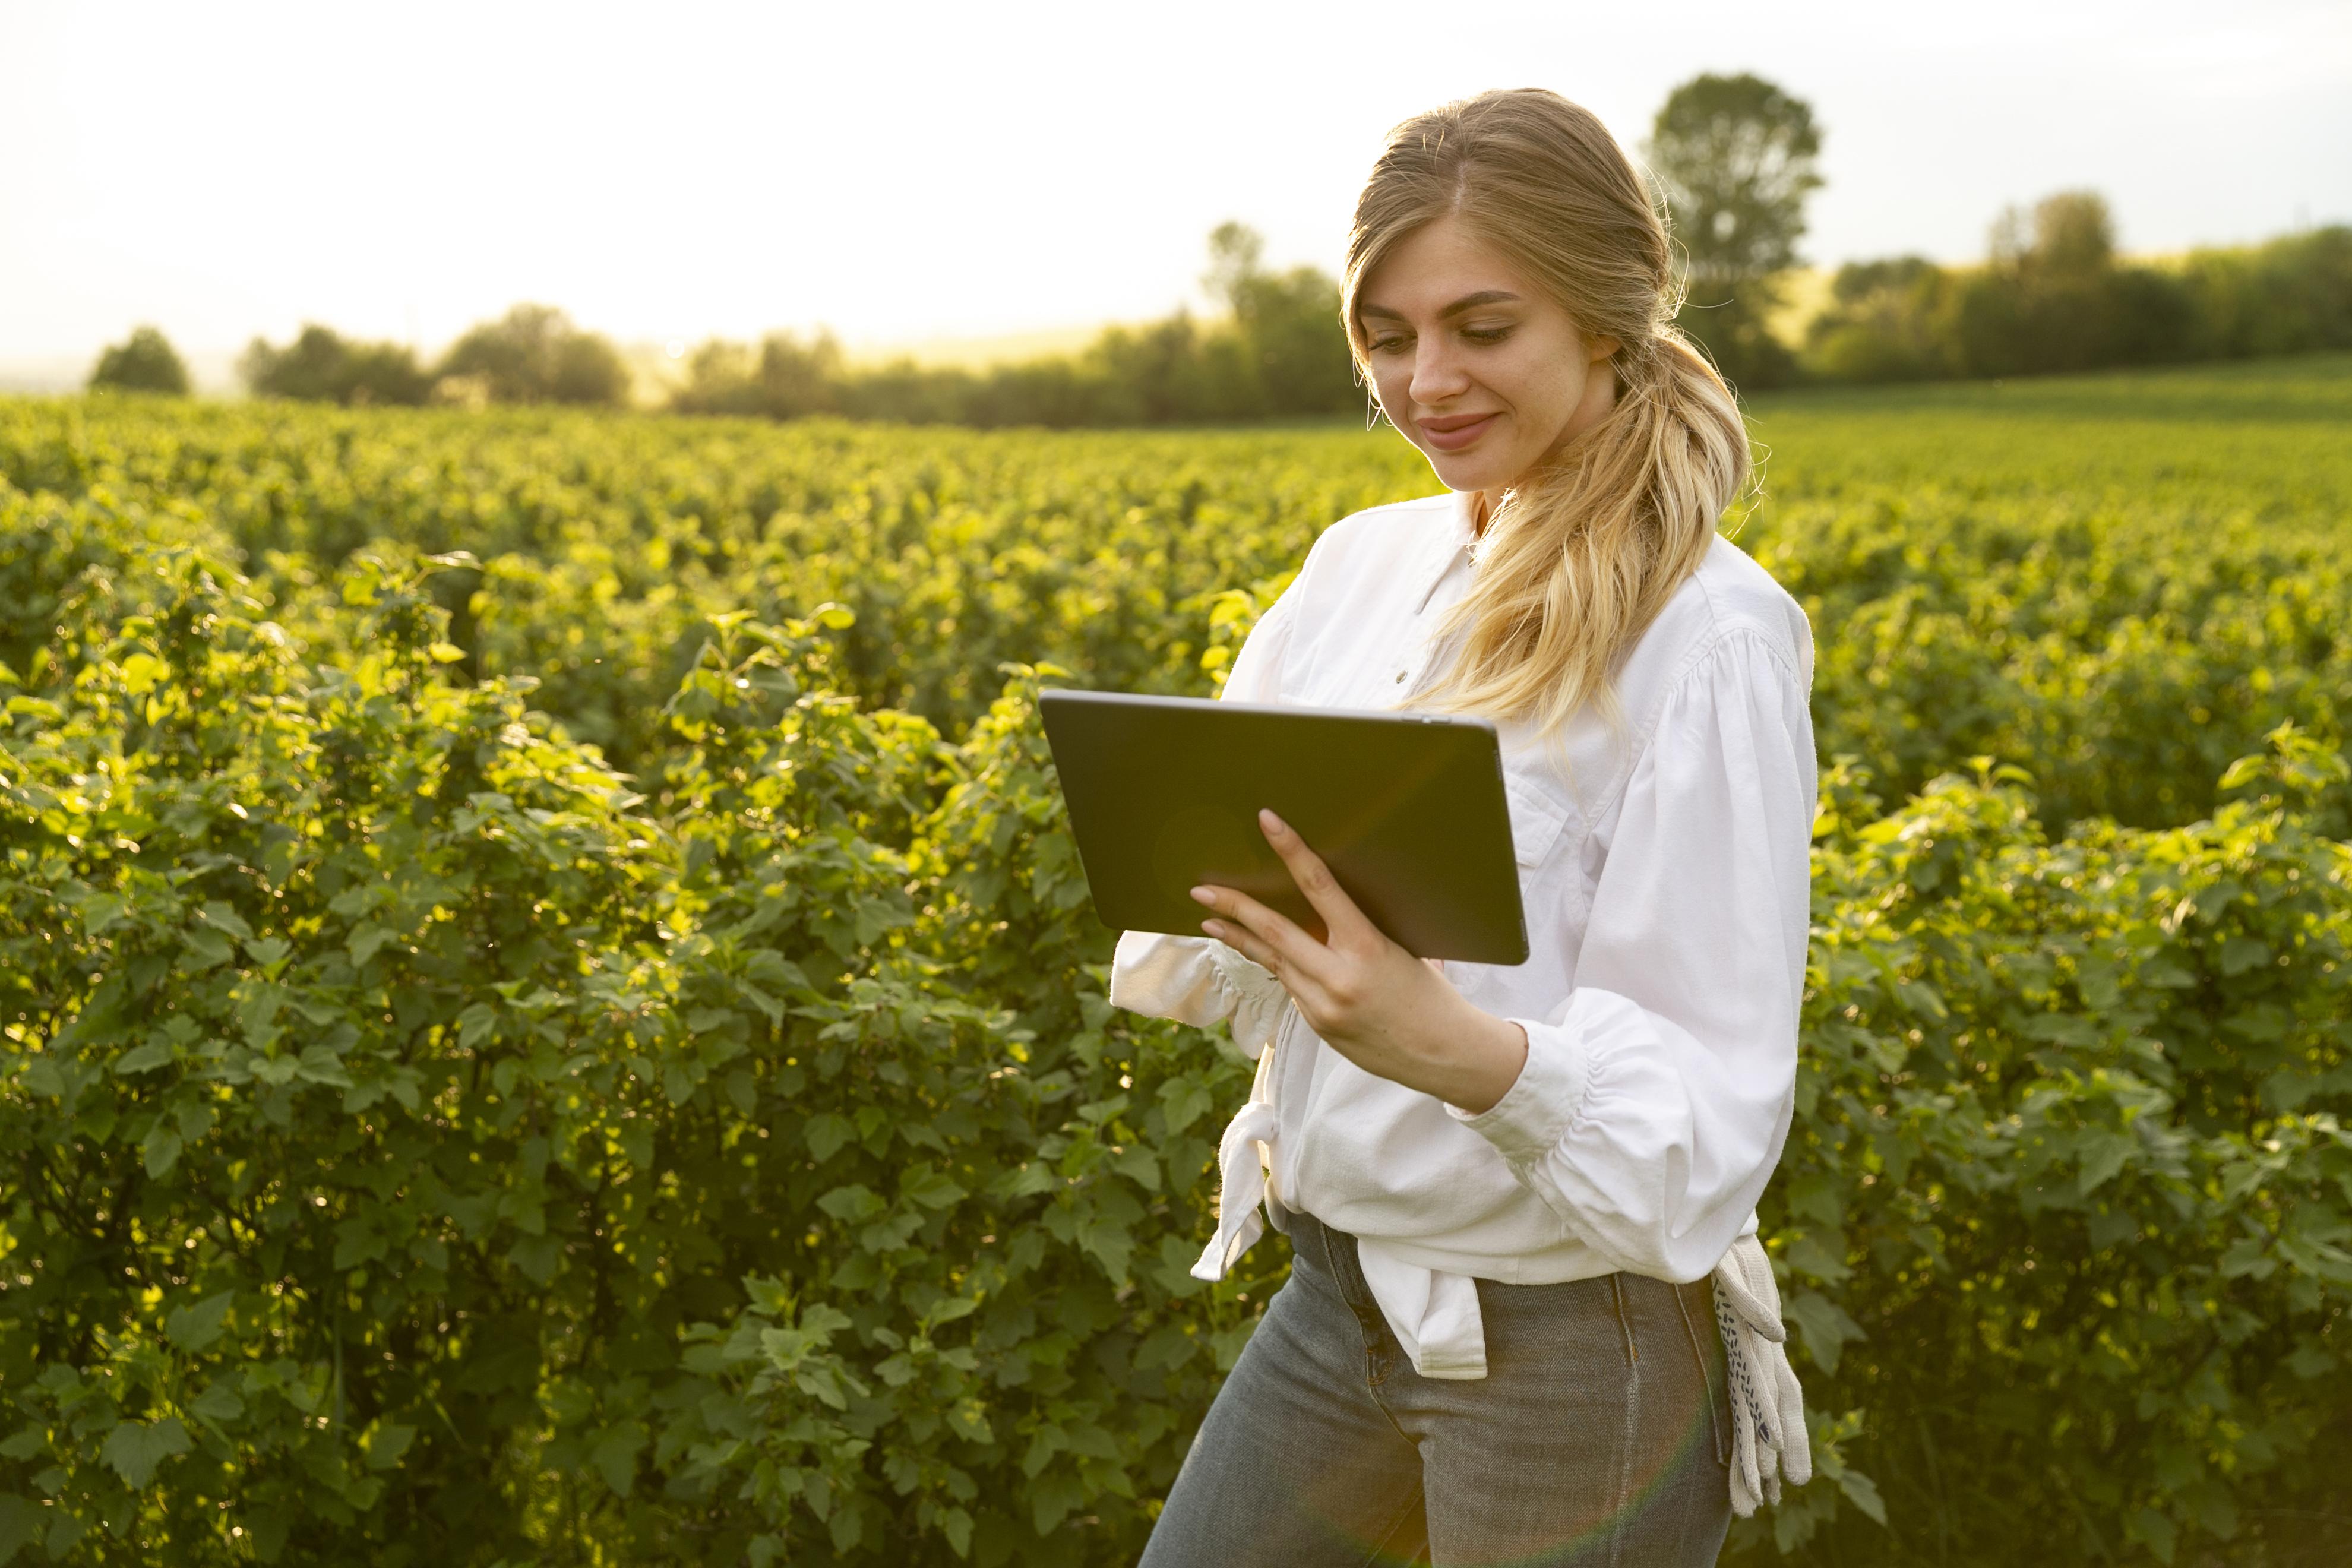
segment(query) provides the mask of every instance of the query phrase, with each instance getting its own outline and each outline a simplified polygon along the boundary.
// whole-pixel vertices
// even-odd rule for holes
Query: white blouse
[[[1745,1235],[1790,1125],[1809,930],[1809,848],[1818,781],[1808,708],[1812,643],[1801,608],[1742,552],[1721,537],[1619,666],[1616,722],[1590,708],[1548,741],[1521,724],[1498,727],[1531,955],[1517,967],[1447,963],[1444,973],[1470,1002],[1526,1029],[1528,1057],[1503,1100],[1476,1116],[1361,1069],[1315,1036],[1269,973],[1210,939],[1125,932],[1113,963],[1113,1003],[1202,1026],[1225,1020],[1259,1068],[1254,1092],[1225,1133],[1220,1226],[1194,1273],[1214,1279],[1262,1233],[1261,1197],[1278,1226],[1296,1209],[1358,1237],[1367,1279],[1399,1339],[1424,1376],[1483,1377],[1486,1359],[1474,1279],[1553,1283],[1622,1270],[1683,1283],[1707,1276]],[[1470,584],[1471,496],[1449,494],[1372,509],[1343,519],[1318,538],[1293,585],[1264,614],[1234,665],[1224,693],[1236,700],[1355,709],[1407,707],[1431,674],[1432,629]]]

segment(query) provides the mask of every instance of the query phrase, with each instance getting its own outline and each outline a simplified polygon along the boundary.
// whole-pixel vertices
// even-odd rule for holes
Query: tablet
[[[1360,908],[1389,936],[1417,956],[1508,965],[1525,963],[1528,952],[1496,731],[1479,719],[1269,706],[1173,698],[1049,689],[1040,693],[1043,717],[1097,915],[1110,928],[1200,936],[1206,911],[1188,892],[1204,882],[1237,888],[1319,935],[1323,928],[1257,826],[1256,812],[1272,808],[1322,858]]]

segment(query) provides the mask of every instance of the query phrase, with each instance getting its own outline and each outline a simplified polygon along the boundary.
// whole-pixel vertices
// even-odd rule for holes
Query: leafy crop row
[[[0,404],[0,1562],[1123,1563],[1283,1263],[1273,1244],[1223,1286],[1192,1282],[1213,1137],[1247,1080],[1221,1037],[1117,1013],[1032,705],[1048,656],[1100,682],[1202,690],[1317,526],[1426,480],[1349,434],[1062,438],[628,420]],[[2326,540],[2347,459],[2289,419],[2189,430],[2148,462],[2148,428],[2002,408],[1894,415],[1817,402],[1766,409],[1772,497],[1741,534],[1808,602],[1819,637],[1825,784],[1798,1128],[1766,1205],[1824,1476],[1734,1538],[1740,1561],[2316,1560],[2351,1437],[2352,1076],[2352,880],[2341,736],[2347,589]],[[2232,465],[2270,440],[2301,469]]]

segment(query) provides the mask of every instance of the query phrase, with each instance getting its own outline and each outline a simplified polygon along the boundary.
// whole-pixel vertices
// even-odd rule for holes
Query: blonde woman
[[[1204,937],[1123,936],[1113,972],[1117,1005],[1200,1025],[1225,1022],[1259,1065],[1255,1090],[1225,1134],[1221,1223],[1195,1274],[1214,1279],[1261,1234],[1260,1205],[1290,1239],[1293,1268],[1212,1407],[1156,1526],[1147,1568],[1384,1563],[1687,1564],[1713,1562],[1732,1516],[1807,1473],[1803,1424],[1753,1211],[1789,1129],[1808,931],[1808,847],[1816,796],[1809,627],[1799,605],[1716,529],[1749,471],[1743,422],[1722,380],[1674,329],[1668,240],[1641,177],[1594,116],[1548,91],[1494,92],[1421,115],[1394,131],[1357,205],[1342,307],[1360,366],[1393,426],[1425,454],[1449,493],[1356,513],[1327,531],[1234,661],[1225,695],[1250,702],[1476,712],[1497,721],[1533,957],[1515,968],[1419,962],[1370,926],[1307,846],[1269,814],[1261,824],[1327,928],[1318,938],[1232,889],[1200,888]]]

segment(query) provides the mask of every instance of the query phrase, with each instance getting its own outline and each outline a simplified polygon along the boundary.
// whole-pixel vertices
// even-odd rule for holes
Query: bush
[[[761,416],[776,419],[792,419],[835,410],[841,362],[839,347],[829,335],[803,344],[789,333],[773,333],[762,340],[756,353],[715,338],[700,346],[688,361],[688,382],[672,397],[671,407],[686,413]]]
[[[473,327],[453,345],[436,367],[436,379],[476,383],[490,403],[543,403],[620,406],[629,400],[632,375],[616,349],[603,336],[575,330],[565,313],[550,306],[518,304],[502,320]]]
[[[191,390],[187,369],[169,340],[154,326],[140,326],[124,342],[106,348],[93,369],[88,384],[90,391],[152,392],[184,396]]]
[[[2329,227],[2247,248],[2199,250],[2173,263],[2117,264],[2105,207],[2094,194],[2077,192],[2046,199],[2030,220],[2012,213],[1998,226],[1992,258],[1980,268],[1945,270],[1917,257],[1845,265],[1835,277],[1830,307],[1810,325],[1802,367],[1816,379],[1862,382],[2060,373],[2352,347],[2352,228]]]
[[[789,333],[770,334],[756,348],[713,340],[698,350],[669,406],[683,413],[757,415],[784,420],[834,411],[856,418],[917,424],[954,423],[986,428],[1031,426],[1059,428],[1239,423],[1271,417],[1311,417],[1362,408],[1333,280],[1310,267],[1273,274],[1260,267],[1261,242],[1244,226],[1229,222],[1213,235],[1210,287],[1233,312],[1229,320],[1202,323],[1185,311],[1138,327],[1108,327],[1080,353],[995,366],[984,371],[920,366],[908,358],[873,367],[848,366],[829,335],[804,343]]]
[[[948,752],[919,720],[861,711],[823,689],[839,614],[772,629],[730,619],[677,692],[662,816],[590,755],[550,738],[514,683],[451,684],[443,619],[415,576],[359,561],[337,586],[362,652],[342,666],[305,666],[236,577],[196,554],[129,549],[83,572],[16,689],[0,800],[0,1014],[12,1046],[0,1064],[10,1279],[0,1283],[0,1552],[30,1542],[88,1560],[488,1562],[593,1539],[638,1563],[830,1552],[853,1561],[1099,1562],[1129,1553],[1265,1285],[1191,1281],[1216,1108],[1244,1092],[1247,1069],[1184,1030],[1114,1016],[1101,995],[1109,935],[1092,922],[1023,679],[965,747]]]
[[[373,405],[423,405],[431,390],[432,380],[417,363],[413,351],[402,344],[348,341],[326,327],[309,323],[283,351],[259,338],[255,339],[240,361],[240,371],[252,393],[259,395],[360,406]]]
[[[51,614],[12,654],[0,771],[0,1548],[109,1562],[492,1562],[593,1552],[631,1562],[1130,1562],[1202,1410],[1281,1269],[1277,1245],[1217,1288],[1191,1281],[1213,1136],[1248,1070],[1203,1033],[1116,1013],[1033,701],[1043,669],[1020,668],[962,740],[842,695],[855,624],[836,608],[772,626],[718,616],[662,710],[667,741],[631,781],[550,730],[520,677],[467,682],[434,584],[466,565],[356,557],[279,605],[135,510],[0,493],[0,569]],[[1980,764],[1885,813],[1850,767],[1825,780],[1797,1129],[1765,1208],[1814,1412],[1822,1479],[1738,1533],[1732,1560],[2013,1562],[2038,1550],[2171,1560],[2220,1547],[2277,1562],[2340,1487],[2351,1279],[2351,852],[2315,825],[2342,821],[2344,761],[2291,726],[2225,773],[2210,819],[2143,830],[2092,820],[2053,841],[2019,773]],[[1276,584],[1204,604],[1212,677]]]
[[[2193,305],[2200,356],[2234,358],[2352,347],[2352,226],[2333,226],[2242,249],[2206,249],[2190,252],[2179,269]]]
[[[1810,323],[1807,363],[1812,373],[1824,379],[1864,383],[1932,379],[1951,373],[1951,363],[1935,325],[1944,311],[1949,275],[1925,258],[1905,257],[1877,261],[1848,263],[1840,268],[1832,281],[1830,308]]]

